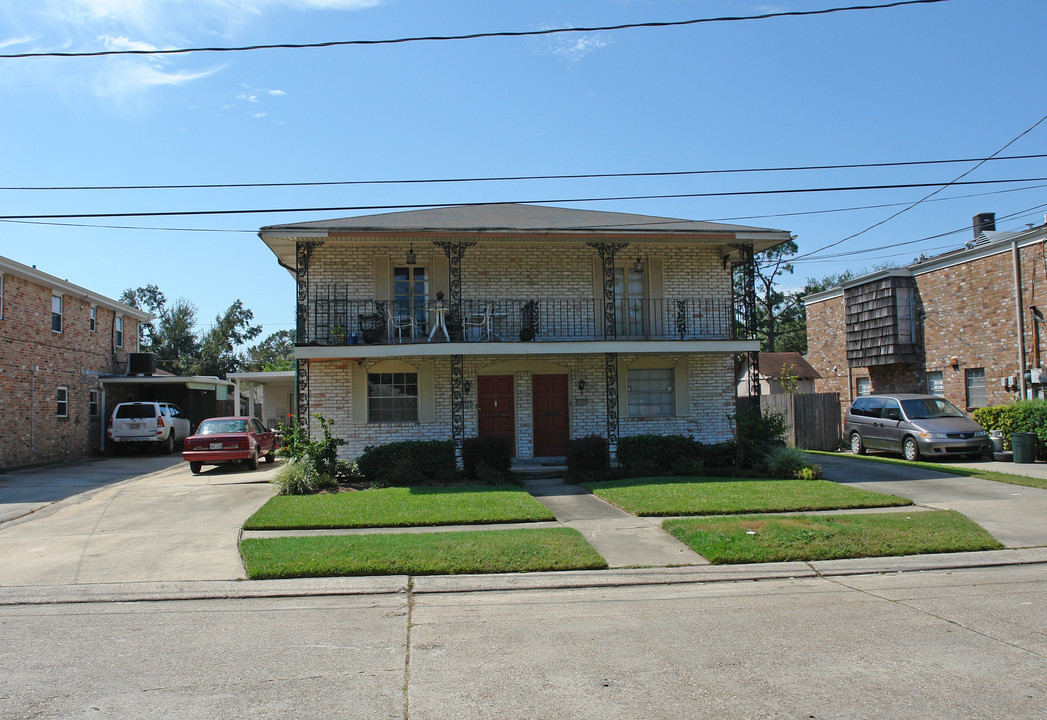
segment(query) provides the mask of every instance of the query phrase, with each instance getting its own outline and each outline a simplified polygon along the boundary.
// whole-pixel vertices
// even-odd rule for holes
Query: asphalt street
[[[0,605],[0,718],[281,718],[394,718],[410,720],[489,718],[973,718],[1042,718],[1047,702],[1047,634],[1043,609],[1047,603],[1047,576],[1041,565],[831,577],[820,576],[720,582],[462,592],[389,587],[385,592],[294,597]]]

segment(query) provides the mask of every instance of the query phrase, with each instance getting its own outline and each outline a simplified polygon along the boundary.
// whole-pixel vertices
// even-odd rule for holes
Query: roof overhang
[[[609,341],[593,341],[497,343],[485,342],[453,343],[453,350],[445,343],[420,343],[409,345],[336,346],[332,347],[302,346],[295,349],[295,358],[311,360],[361,360],[370,358],[417,357],[448,357],[453,354],[457,355],[510,357],[515,356],[578,355],[613,353],[626,353],[640,355],[656,355],[676,353],[697,354],[703,353],[730,354],[755,352],[759,350],[759,341],[736,340],[732,341],[703,340],[689,341]]]
[[[100,385],[115,385],[135,386],[146,385],[183,385],[191,390],[216,390],[220,385],[229,388],[234,386],[233,382],[210,376],[181,376],[155,375],[151,376],[116,376],[99,378]]]

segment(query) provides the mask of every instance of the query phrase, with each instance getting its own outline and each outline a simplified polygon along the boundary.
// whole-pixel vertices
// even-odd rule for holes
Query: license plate
[[[127,427],[131,430],[136,430],[141,429],[142,425],[141,423],[128,423]]]
[[[219,450],[223,449],[223,444],[219,442],[217,443],[210,443],[209,449],[214,450]]]

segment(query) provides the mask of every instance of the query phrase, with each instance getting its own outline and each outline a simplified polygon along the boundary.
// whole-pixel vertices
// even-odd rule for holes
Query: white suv
[[[119,453],[125,448],[133,446],[158,448],[165,453],[172,453],[176,447],[180,448],[184,439],[190,435],[190,421],[175,404],[163,402],[130,402],[117,404],[110,418],[107,429],[107,434],[113,453]]]

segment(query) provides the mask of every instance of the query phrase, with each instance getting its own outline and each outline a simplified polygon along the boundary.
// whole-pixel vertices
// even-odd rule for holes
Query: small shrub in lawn
[[[426,483],[454,482],[457,478],[457,473],[453,440],[440,441],[404,441],[366,447],[363,454],[357,459],[357,465],[363,478],[378,486],[397,486]]]
[[[464,470],[467,477],[472,478],[478,478],[478,465],[483,464],[489,472],[504,474],[509,472],[512,460],[512,438],[503,436],[487,436],[464,439],[462,447],[462,458]]]
[[[566,452],[566,462],[569,472],[600,472],[609,469],[609,452],[607,440],[599,435],[590,435],[582,438],[573,439],[568,442]]]
[[[308,427],[296,422],[291,427],[281,425],[282,445],[279,454],[294,461],[303,461],[309,464],[316,474],[331,481],[338,476],[338,467],[337,450],[339,446],[346,444],[344,440],[333,437],[330,428],[330,422],[319,413],[314,415],[321,429],[322,439],[312,440]]]
[[[807,457],[801,449],[783,446],[777,446],[768,451],[764,459],[764,463],[769,476],[783,479],[795,477],[797,472],[808,464]]]
[[[753,467],[762,464],[768,452],[773,448],[784,445],[784,437],[787,430],[787,421],[782,413],[743,412],[735,416],[737,435],[738,467]]]
[[[303,495],[312,494],[335,486],[336,482],[332,477],[319,474],[311,463],[303,458],[292,460],[280,467],[274,475],[272,481],[278,488],[278,495]]]
[[[802,480],[818,480],[822,479],[823,469],[821,465],[815,464],[809,464],[798,471],[796,478]]]

